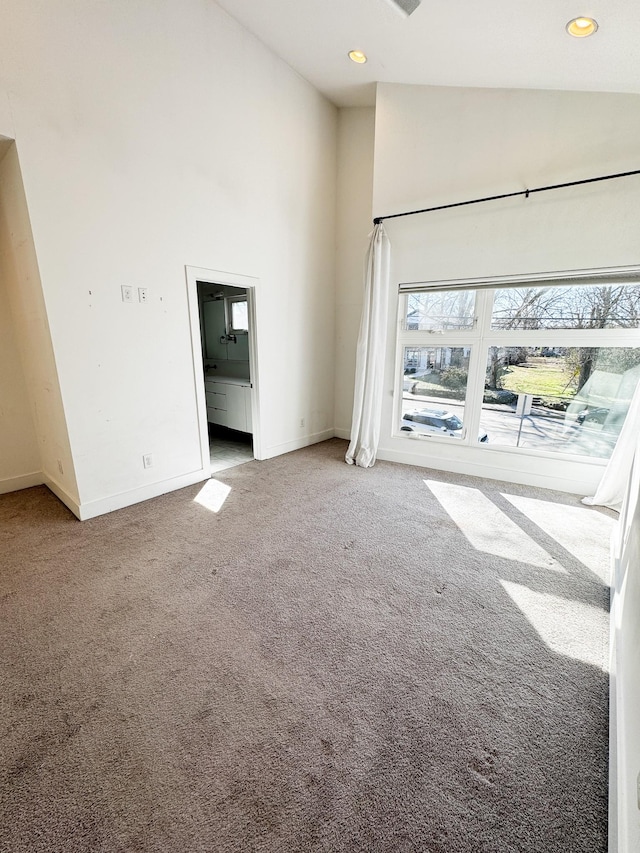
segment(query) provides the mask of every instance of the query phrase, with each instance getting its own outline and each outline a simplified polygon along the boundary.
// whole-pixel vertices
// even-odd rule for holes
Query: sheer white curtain
[[[628,411],[608,464],[594,496],[584,498],[582,502],[589,505],[597,505],[606,506],[619,512],[626,492],[640,433],[640,382],[638,382]]]
[[[385,350],[387,329],[390,244],[382,223],[374,225],[366,260],[364,303],[357,348],[354,402],[350,443],[345,458],[348,463],[368,468],[374,464],[379,440],[382,393],[385,365]]]

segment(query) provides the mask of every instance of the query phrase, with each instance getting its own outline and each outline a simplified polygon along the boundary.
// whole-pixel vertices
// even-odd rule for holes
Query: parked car
[[[421,434],[444,434],[460,438],[463,427],[463,423],[458,416],[446,410],[425,408],[408,411],[402,416],[401,427],[401,432],[413,432]],[[486,432],[480,431],[478,435],[479,442],[488,442],[488,436]]]
[[[580,424],[587,422],[598,423],[603,424],[609,414],[609,408],[598,407],[591,409],[587,408],[580,412],[576,416],[576,421]]]

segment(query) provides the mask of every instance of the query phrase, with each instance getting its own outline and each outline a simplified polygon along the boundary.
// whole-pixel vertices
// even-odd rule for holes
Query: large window
[[[519,449],[524,452],[578,455],[605,459],[611,454],[640,376],[640,273],[626,272],[624,278],[602,274],[571,278],[528,281],[523,285],[501,281],[475,288],[457,281],[453,287],[423,285],[419,292],[402,285],[400,297],[401,327],[399,338],[400,369],[396,433],[413,439],[454,441],[482,446]]]

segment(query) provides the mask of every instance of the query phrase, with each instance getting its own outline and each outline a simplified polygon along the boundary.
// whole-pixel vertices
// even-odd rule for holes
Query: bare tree
[[[594,286],[574,288],[567,292],[567,314],[573,322],[570,327],[580,329],[637,328],[640,324],[640,286]],[[597,362],[601,361],[598,348],[590,347],[568,349],[566,356],[568,365],[573,367],[578,392],[582,389],[594,371]]]
[[[473,324],[475,304],[475,291],[459,290],[457,291],[441,291],[409,294],[408,301],[406,324],[408,329],[440,330],[468,328]]]
[[[571,321],[568,327],[582,329],[599,329],[619,327],[625,328],[638,327],[640,319],[640,286],[593,286],[571,288],[566,294],[566,318]]]
[[[546,288],[509,288],[497,290],[495,294],[492,321],[492,328],[509,330],[522,329],[526,330],[553,327],[558,313],[558,309],[562,303],[562,294],[559,288],[548,287]]]

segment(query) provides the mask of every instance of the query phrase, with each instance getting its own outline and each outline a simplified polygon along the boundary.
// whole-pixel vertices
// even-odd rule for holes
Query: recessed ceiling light
[[[598,28],[598,24],[594,19],[587,17],[579,17],[570,21],[566,26],[567,32],[572,36],[580,38],[589,36],[596,32]]]
[[[367,57],[362,51],[358,50],[351,50],[348,54],[349,58],[354,62],[358,64],[363,64],[367,62]]]

